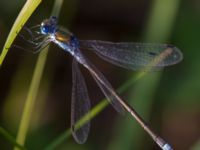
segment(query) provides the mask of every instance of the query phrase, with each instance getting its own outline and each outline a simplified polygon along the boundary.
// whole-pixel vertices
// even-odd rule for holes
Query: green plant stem
[[[27,98],[25,102],[24,111],[23,109],[22,118],[20,124],[20,125],[17,137],[17,142],[23,145],[24,145],[25,140],[27,133],[27,132],[30,122],[36,98],[38,92],[39,86],[41,79],[47,56],[48,52],[47,49],[43,51],[42,51],[39,56],[36,64],[36,68],[35,68],[32,80],[30,86]],[[18,150],[18,148],[15,148],[15,150]]]
[[[23,111],[19,129],[17,137],[17,142],[18,142],[23,145],[24,145],[26,137],[30,122],[34,106],[35,106],[36,99],[36,95],[37,96],[40,83],[43,73],[44,67],[46,62],[48,51],[48,47],[47,47],[40,53],[38,58],[34,72],[30,86],[27,98],[25,102],[24,110]],[[54,4],[54,7],[52,11],[52,15],[58,17],[63,1],[64,0],[56,0]],[[19,149],[15,147],[14,150],[18,150]]]
[[[151,10],[149,14],[148,20],[143,37],[144,41],[151,42],[166,42],[170,36],[171,32],[175,19],[179,4],[180,0],[154,0],[152,6]],[[130,101],[129,103],[137,109],[141,115],[147,121],[150,117],[151,112],[154,104],[154,95],[158,86],[162,72],[154,72],[145,77],[131,90],[135,92],[130,93],[128,98]],[[129,117],[124,120],[123,125],[120,120],[115,128],[114,133],[117,132],[117,136],[115,136],[108,147],[108,149],[139,149],[144,148],[142,143],[144,138],[144,131],[138,126],[137,122],[132,122]],[[122,138],[126,136],[128,138]]]
[[[31,15],[41,2],[41,0],[27,0],[27,1],[22,9],[19,14],[10,32],[3,48],[2,52],[0,56],[0,68],[2,64],[8,52],[8,51],[17,35],[21,29],[22,27],[26,22]]]
[[[4,129],[5,128],[0,127],[0,133],[4,138],[5,136],[5,139],[9,141],[11,143],[17,147],[21,150],[25,150],[25,148],[21,145],[15,141],[15,139],[9,132]]]
[[[88,114],[87,114],[80,119],[76,124],[75,126],[77,126],[74,128],[78,129],[86,123],[87,123],[88,119],[88,115],[89,115],[90,119],[92,119],[97,115],[104,109],[109,105],[109,102],[105,99],[103,100],[90,111],[89,114]],[[67,131],[63,133],[58,137],[51,143],[45,148],[43,149],[46,150],[51,150],[56,149],[56,147],[66,140],[66,139],[70,137],[72,133],[71,129],[67,129],[69,130],[65,130]]]
[[[68,138],[70,137],[72,133],[70,128],[68,130],[57,137],[49,144],[43,149],[48,150],[52,150],[54,149]],[[131,86],[144,76],[146,75],[146,72],[140,72],[134,77],[136,78],[132,78],[124,83],[117,91],[117,92],[122,93],[129,89]],[[90,112],[90,120],[94,118],[96,116],[102,111],[109,105],[109,103],[107,99],[104,99],[100,102],[94,107],[92,109]],[[78,125],[78,128],[85,124],[88,120],[89,119],[84,119],[88,117],[87,114],[81,118],[76,124],[77,127]]]

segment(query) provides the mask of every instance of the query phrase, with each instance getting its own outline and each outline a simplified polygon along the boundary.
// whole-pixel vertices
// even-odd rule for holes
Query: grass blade
[[[44,150],[52,150],[54,149],[62,143],[68,138],[72,135],[71,129],[68,129],[68,130],[57,137],[49,144],[48,145]],[[117,91],[117,92],[122,93],[129,89],[131,86],[144,76],[145,76],[147,72],[140,72],[133,78],[132,78],[123,84]],[[89,113],[90,120],[91,120],[107,107],[109,104],[108,100],[107,99],[103,99],[102,101],[98,103],[95,107],[93,107]],[[87,114],[81,118],[76,124],[77,129],[86,123],[88,119],[84,119],[89,117],[87,115]]]
[[[32,114],[33,109],[35,105],[36,97],[38,93],[38,90],[43,73],[44,68],[46,61],[48,53],[48,50],[49,46],[43,50],[39,55],[34,72],[29,89],[28,95],[26,100],[22,115],[22,118],[20,123],[19,132],[18,130],[17,140],[19,143],[24,145],[24,144],[26,137]],[[54,4],[54,7],[51,15],[56,16],[58,16],[63,2],[63,0],[56,0]],[[18,150],[18,148],[14,148],[14,150]]]
[[[17,142],[18,142],[23,145],[24,144],[27,133],[31,118],[32,114],[32,111],[34,107],[35,101],[38,91],[39,86],[43,72],[44,66],[45,66],[45,62],[47,57],[47,51],[45,48],[45,50],[41,52],[38,58],[38,60],[36,64],[36,68],[35,68],[33,76],[29,90],[27,98],[25,102],[25,104],[22,115],[22,118],[20,122],[20,126],[18,132],[17,138]],[[18,148],[15,148],[15,150],[18,150]]]
[[[147,24],[145,30],[143,39],[148,42],[156,42],[154,41],[164,42],[168,40],[170,36],[172,28],[173,27],[177,12],[179,6],[180,0],[167,0],[169,1],[161,0],[154,0],[152,6]],[[128,99],[132,101],[130,101],[130,105],[134,106],[146,120],[149,120],[152,110],[154,103],[154,98],[160,79],[162,72],[153,72],[140,81],[140,83],[135,86],[131,91],[134,91],[134,93],[130,93]],[[133,123],[130,118],[126,118],[122,125],[121,121],[117,124],[113,133],[118,132],[117,136],[114,137],[109,146],[108,149],[140,149],[142,148],[147,149],[142,143],[144,139],[145,135],[142,129],[138,126],[136,122]],[[129,138],[122,138],[127,137]]]
[[[40,4],[41,0],[27,0],[27,1],[22,9],[13,25],[13,26],[9,34],[5,43],[2,51],[0,57],[0,68],[2,64],[8,52],[8,51],[17,35],[18,34],[22,27],[26,22],[31,15],[38,6]]]
[[[25,150],[25,148],[21,145],[15,141],[15,139],[9,132],[4,129],[5,128],[0,127],[0,134],[7,140],[14,145],[19,149],[21,150]]]

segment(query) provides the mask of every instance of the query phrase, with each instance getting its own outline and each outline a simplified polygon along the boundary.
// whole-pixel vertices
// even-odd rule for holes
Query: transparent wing
[[[178,48],[168,44],[161,44],[139,43],[115,43],[103,41],[89,40],[81,40],[80,43],[80,47],[83,49],[87,49],[92,50],[103,59],[109,62],[124,68],[135,70],[139,70],[144,68],[145,67],[161,68],[165,66],[169,66],[177,63],[181,61],[183,57],[181,52]]]
[[[90,108],[90,100],[88,94],[87,88],[85,82],[85,81],[79,68],[77,62],[74,58],[72,66],[72,75],[73,79],[72,80],[73,84],[72,91],[71,112],[71,126],[73,133],[72,133],[74,138],[76,141],[76,142],[81,144],[85,142],[87,139],[89,132],[90,126],[89,117],[86,119],[88,119],[87,123],[80,127],[79,129],[75,130],[74,129],[76,123],[84,116],[89,112]]]
[[[85,58],[81,57],[83,58],[81,63],[89,70],[92,76],[95,80],[102,91],[108,100],[112,105],[115,109],[116,111],[123,115],[125,111],[123,107],[120,103],[115,96],[114,97],[111,91],[115,92],[114,91],[114,90],[110,84],[101,72],[91,63],[90,62],[90,61]]]

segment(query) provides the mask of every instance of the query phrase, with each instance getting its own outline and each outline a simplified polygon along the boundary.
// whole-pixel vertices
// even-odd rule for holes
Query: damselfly
[[[78,66],[79,63],[84,66],[90,73],[108,100],[112,105],[118,112],[123,113],[125,110],[129,112],[160,147],[164,150],[172,150],[171,146],[167,143],[160,137],[155,134],[147,125],[143,119],[138,115],[136,111],[123,100],[121,99],[110,84],[103,75],[83,54],[81,50],[86,49],[90,50],[97,54],[101,58],[111,63],[124,68],[135,70],[141,70],[144,68],[150,68],[154,69],[172,65],[177,63],[181,61],[183,57],[181,51],[177,48],[171,45],[165,44],[157,44],[135,43],[117,43],[94,40],[78,40],[75,35],[70,32],[64,28],[57,25],[57,17],[51,17],[45,20],[39,25],[32,28],[25,28],[31,38],[27,41],[33,45],[34,45],[33,52],[37,52],[41,50],[46,46],[53,42],[65,51],[72,55],[73,59],[72,68],[73,68],[72,75],[73,79],[71,109],[71,126],[73,134],[74,139],[79,143],[84,143],[87,139],[90,127],[90,117],[87,118],[87,123],[76,129],[75,124],[84,116],[89,113],[90,109],[90,100],[88,94],[87,88],[82,74]],[[36,32],[37,37],[31,35]],[[23,34],[19,36],[23,38]]]

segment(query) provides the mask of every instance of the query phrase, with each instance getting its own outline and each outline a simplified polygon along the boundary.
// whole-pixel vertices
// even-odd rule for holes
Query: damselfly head
[[[57,17],[53,16],[51,17],[49,18],[51,19],[47,19],[45,20],[41,23],[40,32],[45,35],[48,34],[54,34],[56,32],[57,28]]]

